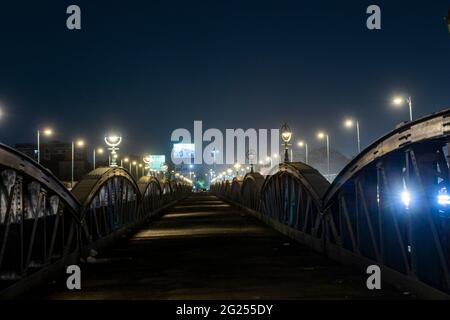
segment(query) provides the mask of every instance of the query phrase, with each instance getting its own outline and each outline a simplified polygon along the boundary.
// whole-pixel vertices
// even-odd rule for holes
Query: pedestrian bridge
[[[250,172],[244,178],[215,183],[208,194],[191,193],[190,185],[178,180],[160,181],[152,177],[144,177],[136,182],[124,168],[97,168],[81,180],[72,191],[67,190],[51,173],[27,157],[4,145],[0,146],[0,293],[2,298],[24,297],[39,298],[146,298],[151,299],[238,298],[394,298],[407,297],[448,298],[450,293],[449,255],[450,251],[450,193],[448,155],[450,111],[445,110],[401,126],[373,143],[347,165],[331,184],[313,168],[303,163],[284,163],[268,176]],[[64,266],[78,263],[83,271],[82,291],[70,291],[65,287]],[[382,290],[367,290],[365,269],[370,265],[377,265],[381,268]]]

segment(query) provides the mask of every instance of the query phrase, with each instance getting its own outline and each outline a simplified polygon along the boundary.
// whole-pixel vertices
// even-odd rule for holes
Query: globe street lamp
[[[302,141],[298,141],[297,145],[302,148],[303,146],[305,149],[305,163],[308,164],[308,144],[306,142]]]
[[[96,165],[96,153],[101,154],[105,153],[103,148],[96,148],[98,149],[93,149],[93,168],[95,171]]]
[[[71,146],[71,188],[73,188],[74,182],[74,162],[75,155],[74,157],[75,150],[75,146],[79,148],[85,147],[84,146],[85,144],[83,140],[77,140],[76,142],[72,141]]]
[[[117,166],[116,159],[118,158],[114,156],[118,153],[115,151],[119,150],[118,146],[119,146],[122,140],[122,137],[115,135],[111,135],[104,138],[105,142],[108,146],[109,148],[107,149],[111,151],[111,161],[110,166],[114,167]]]
[[[329,139],[329,135],[323,132],[319,132],[317,135],[317,138],[320,140],[326,139],[327,153],[327,170],[328,178],[330,175],[330,152]]]
[[[405,102],[407,103],[409,107],[409,111],[410,121],[413,121],[412,108],[412,99],[410,95],[408,98],[405,98],[401,96],[396,96],[398,97],[394,97],[392,101],[394,105],[399,106],[403,105]]]
[[[357,143],[357,145],[358,155],[361,151],[360,132],[359,122],[357,119],[356,121],[352,119],[346,119],[344,122],[344,126],[349,129],[356,127]]]
[[[286,122],[281,128],[281,137],[284,143],[284,161],[285,163],[289,162],[288,147],[292,136],[292,132],[289,126],[288,126]]]
[[[37,162],[40,163],[40,140],[41,132],[38,128],[37,133]],[[44,128],[46,129],[42,130],[42,134],[45,136],[51,136],[53,133],[52,129],[48,128]]]

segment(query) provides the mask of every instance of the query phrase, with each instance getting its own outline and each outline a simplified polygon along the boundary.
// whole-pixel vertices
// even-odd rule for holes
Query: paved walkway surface
[[[62,279],[31,293],[27,298],[40,299],[361,299],[401,299],[408,298],[399,291],[383,283],[382,290],[370,291],[365,287],[366,275],[349,267],[344,267],[315,252],[310,248],[296,243],[265,225],[255,218],[207,194],[194,194],[166,212],[162,218],[153,222],[131,237],[121,241],[113,248],[100,254],[92,263],[82,265],[82,291],[68,291]]]

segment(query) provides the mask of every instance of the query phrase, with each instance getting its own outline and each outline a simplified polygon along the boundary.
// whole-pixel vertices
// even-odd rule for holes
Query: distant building
[[[31,158],[35,160],[37,159],[36,146],[35,144],[23,143],[19,144],[17,144],[15,145],[15,149],[26,155]]]
[[[71,181],[72,151],[72,147],[71,143],[56,141],[52,141],[50,142],[42,143],[40,146],[40,164],[47,168],[61,180],[64,181]],[[88,161],[86,148],[75,148],[74,153],[74,178],[76,181],[91,170],[90,165]],[[23,143],[14,145],[17,150],[34,159],[37,160],[37,149],[36,144]]]

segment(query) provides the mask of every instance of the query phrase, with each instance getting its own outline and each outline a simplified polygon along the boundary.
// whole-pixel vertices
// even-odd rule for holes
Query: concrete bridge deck
[[[285,236],[271,229],[255,218],[207,194],[194,194],[166,212],[163,217],[151,223],[132,236],[120,241],[112,248],[98,255],[94,261],[82,265],[82,291],[70,291],[65,288],[65,279],[58,280],[25,296],[34,299],[361,299],[406,299],[403,293],[384,283],[381,290],[369,291],[365,285],[367,276],[360,271],[340,265],[304,246],[297,244]]]

